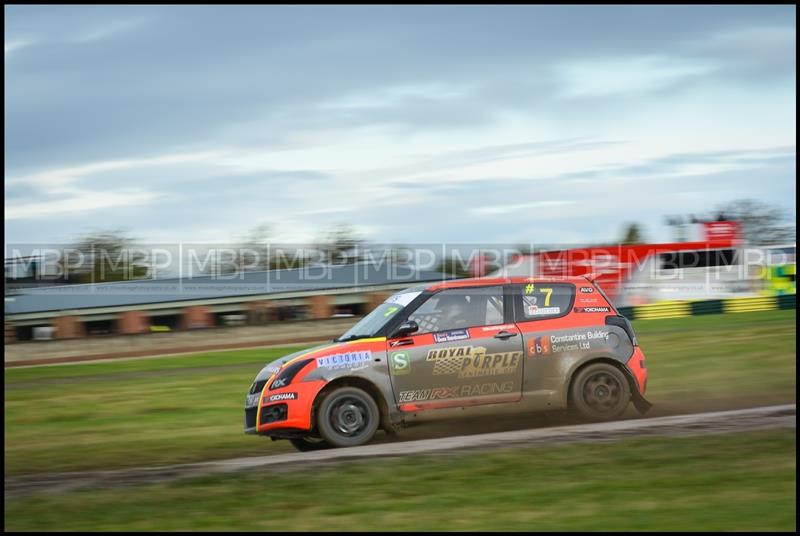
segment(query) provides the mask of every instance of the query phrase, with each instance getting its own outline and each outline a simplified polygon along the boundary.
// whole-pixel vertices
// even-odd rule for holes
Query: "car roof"
[[[511,277],[489,278],[469,278],[453,280],[428,285],[424,290],[431,291],[437,291],[447,289],[497,285],[516,284],[520,284],[532,282],[563,282],[577,284],[586,284],[590,282],[593,274],[584,276],[546,277],[548,276],[525,277],[519,276]]]

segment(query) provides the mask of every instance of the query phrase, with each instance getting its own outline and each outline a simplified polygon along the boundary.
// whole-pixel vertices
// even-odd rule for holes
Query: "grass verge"
[[[32,496],[6,501],[5,530],[162,530],[279,531],[460,530],[715,531],[794,531],[796,524],[796,443],[793,429],[685,438],[652,438],[611,443],[464,453],[448,456],[420,456],[342,465],[278,474],[232,475],[191,480],[164,485]]]

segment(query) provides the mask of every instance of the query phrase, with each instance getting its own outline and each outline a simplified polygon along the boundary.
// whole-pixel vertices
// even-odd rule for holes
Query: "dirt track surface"
[[[34,492],[59,493],[78,489],[101,488],[149,484],[209,475],[242,472],[277,472],[377,458],[431,454],[443,454],[471,449],[524,447],[573,443],[613,441],[626,438],[705,435],[774,428],[796,428],[796,404],[739,410],[671,416],[593,424],[574,425],[409,441],[385,442],[358,447],[301,453],[294,453],[148,468],[19,476],[5,479],[6,498]]]

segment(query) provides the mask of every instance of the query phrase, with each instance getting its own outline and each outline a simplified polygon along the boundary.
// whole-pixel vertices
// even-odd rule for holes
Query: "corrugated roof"
[[[225,276],[204,276],[187,279],[177,278],[77,285],[66,285],[49,287],[21,289],[12,295],[6,296],[4,312],[8,315],[70,310],[106,308],[188,301],[265,295],[292,292],[319,292],[325,290],[396,285],[406,283],[410,286],[422,282],[447,280],[454,277],[440,272],[424,270],[419,271],[410,267],[379,265],[372,263],[323,266],[286,270],[257,271]]]

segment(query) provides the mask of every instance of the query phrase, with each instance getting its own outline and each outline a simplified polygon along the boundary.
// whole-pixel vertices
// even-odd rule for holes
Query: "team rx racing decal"
[[[609,331],[605,330],[590,330],[592,331],[572,333],[561,335],[550,335],[532,338],[528,342],[527,347],[529,357],[546,356],[556,353],[584,350],[588,350],[592,348],[592,343],[607,343],[609,339]]]
[[[317,366],[321,368],[338,369],[349,369],[364,368],[372,359],[372,352],[368,350],[364,350],[330,355],[322,357],[316,358]]]
[[[515,372],[519,364],[522,352],[516,351],[488,354],[484,347],[463,346],[451,348],[429,350],[425,360],[434,363],[433,375],[441,375],[458,374],[458,378],[465,378],[511,374]]]
[[[606,313],[611,311],[609,307],[575,307],[574,310],[575,313]]]
[[[467,329],[460,329],[459,330],[455,330],[444,332],[434,334],[434,338],[437,343],[449,342],[467,339],[471,338]]]
[[[483,396],[498,394],[505,394],[513,392],[513,381],[498,383],[489,383],[477,385],[452,386],[427,389],[403,391],[399,393],[399,402],[410,402],[440,400],[468,397]]]
[[[282,401],[287,400],[296,400],[298,397],[297,393],[293,392],[289,392],[285,393],[275,394],[268,397],[268,402]]]

